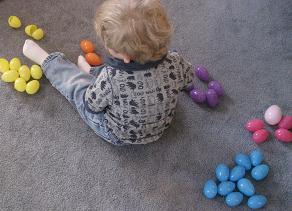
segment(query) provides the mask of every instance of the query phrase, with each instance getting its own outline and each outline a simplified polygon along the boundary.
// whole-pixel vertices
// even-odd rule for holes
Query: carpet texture
[[[174,30],[172,46],[194,64],[204,64],[209,70],[212,76],[223,83],[226,91],[226,96],[222,98],[218,108],[212,109],[194,104],[186,94],[182,93],[179,98],[176,116],[172,125],[159,142],[144,146],[114,147],[102,141],[84,123],[68,102],[50,85],[46,79],[42,79],[40,92],[32,97],[15,91],[12,85],[0,81],[0,210],[129,210],[166,211],[196,210],[201,211],[230,210],[219,197],[214,200],[207,200],[202,194],[202,188],[205,181],[214,177],[214,167],[222,161],[232,167],[234,155],[238,152],[248,153],[258,146],[250,140],[251,136],[242,126],[250,118],[263,118],[263,113],[268,106],[278,103],[286,114],[292,115],[292,0],[223,0],[219,1],[209,0],[163,0],[173,22]],[[86,38],[96,41],[93,23],[95,8],[102,1],[86,0],[49,0],[1,0],[0,5],[0,56],[5,58],[20,57],[24,64],[33,65],[22,54],[22,46],[26,37],[23,27],[17,31],[7,27],[7,20],[10,15],[20,16],[24,25],[35,23],[44,29],[46,33],[45,39],[37,42],[49,52],[58,51],[64,52],[69,59],[76,62],[81,51],[79,47],[79,40]],[[292,206],[292,161],[291,144],[282,144],[270,136],[269,140],[259,146],[265,152],[265,161],[270,167],[270,174],[264,181],[255,183],[256,192],[266,195],[269,201],[264,210],[276,211],[283,210],[288,211]],[[248,210],[245,202],[236,210]],[[98,51],[104,54],[104,49],[98,44]],[[204,84],[198,82],[200,87],[206,88]]]

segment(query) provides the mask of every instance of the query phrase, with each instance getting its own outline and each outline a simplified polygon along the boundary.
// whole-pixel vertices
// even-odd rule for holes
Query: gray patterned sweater
[[[117,59],[108,59],[103,66],[99,67],[101,71],[96,80],[86,91],[84,100],[87,108],[92,112],[105,112],[106,124],[111,132],[117,136],[118,138],[126,143],[135,144],[146,144],[158,140],[162,135],[165,129],[169,127],[174,115],[179,92],[191,83],[193,79],[193,69],[191,64],[187,62],[176,52],[169,52],[164,58],[159,61],[145,64],[144,65],[133,62],[126,64]]]

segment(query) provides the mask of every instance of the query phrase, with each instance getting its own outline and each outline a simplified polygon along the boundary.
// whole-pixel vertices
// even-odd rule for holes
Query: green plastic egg
[[[9,62],[4,58],[0,58],[0,72],[3,73],[9,71]]]
[[[22,78],[26,81],[27,81],[29,80],[31,75],[29,67],[26,65],[22,65],[19,70],[19,74],[21,78]]]
[[[20,19],[16,16],[10,16],[8,20],[8,22],[9,26],[13,28],[17,28],[21,27],[21,23]]]
[[[26,81],[22,78],[17,78],[14,83],[14,87],[16,90],[20,92],[24,92],[26,89]]]
[[[21,62],[19,58],[14,58],[10,60],[10,70],[14,70],[18,71],[21,66]]]
[[[10,70],[4,73],[3,74],[1,78],[4,82],[14,82],[19,76],[18,72],[15,70]]]
[[[32,36],[33,33],[37,30],[37,26],[33,24],[31,25],[27,25],[25,28],[25,32],[28,36]]]
[[[36,40],[39,40],[43,38],[44,36],[44,31],[40,28],[36,30],[32,33],[32,37]]]
[[[41,67],[38,65],[32,65],[30,70],[32,78],[37,79],[37,80],[41,79],[43,73]]]
[[[27,82],[26,88],[26,92],[31,95],[36,93],[39,89],[40,88],[40,84],[39,81],[35,80],[30,81],[28,84]]]

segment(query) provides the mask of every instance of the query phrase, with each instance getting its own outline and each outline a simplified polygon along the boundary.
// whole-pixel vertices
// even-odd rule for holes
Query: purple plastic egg
[[[213,89],[217,94],[218,96],[222,96],[224,94],[224,90],[221,84],[220,83],[220,82],[214,80],[214,81],[209,82],[208,87],[209,89]]]
[[[219,99],[217,93],[216,94],[215,90],[211,89],[207,89],[209,90],[206,92],[206,96],[207,102],[210,107],[214,107],[218,105],[219,101]]]
[[[209,74],[206,68],[200,65],[201,66],[198,66],[195,70],[195,74],[200,80],[208,82],[209,80]]]
[[[194,89],[190,91],[189,94],[193,101],[197,103],[204,103],[206,100],[206,95],[204,91],[198,89]]]

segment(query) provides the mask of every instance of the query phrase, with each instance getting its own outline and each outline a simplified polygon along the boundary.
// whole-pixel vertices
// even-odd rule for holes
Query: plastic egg
[[[4,58],[0,58],[0,72],[3,73],[9,71],[9,64],[8,60],[7,60]]]
[[[234,183],[230,181],[226,181],[221,183],[218,185],[218,194],[222,196],[225,196],[233,191],[234,191],[235,187],[236,187],[235,183]]]
[[[93,53],[95,48],[95,47],[91,41],[87,40],[83,40],[80,42],[80,46],[82,50],[85,54],[89,53]]]
[[[25,32],[28,36],[32,37],[32,34],[36,31],[38,27],[36,25],[32,24],[33,25],[27,25],[25,28]]]
[[[28,84],[27,82],[26,88],[26,92],[31,95],[36,93],[39,89],[40,88],[40,84],[39,81],[35,80],[30,81]]]
[[[290,132],[290,131],[286,129],[281,128],[276,130],[274,136],[275,134],[276,139],[282,142],[287,142],[285,143],[292,142],[292,132]]]
[[[259,209],[263,207],[267,202],[267,198],[265,196],[261,195],[255,195],[251,197],[248,200],[247,204],[249,208],[254,209]]]
[[[256,142],[258,144],[263,142],[266,141],[269,135],[269,132],[267,130],[263,129],[259,130],[253,133],[253,137],[252,137],[255,143]]]
[[[251,176],[256,180],[259,181],[263,179],[267,176],[269,171],[269,167],[265,164],[261,164],[263,165],[259,165],[253,168],[251,172]]]
[[[284,116],[279,123],[279,128],[288,129],[292,129],[292,116]]]
[[[253,120],[249,120],[245,125],[245,127],[248,131],[253,132],[257,131],[264,128],[264,124],[263,120],[259,119],[251,119]]]
[[[87,53],[85,56],[86,60],[90,65],[94,66],[98,66],[102,64],[102,60],[101,57],[94,53]]]
[[[25,80],[26,81],[28,81],[30,79],[30,75],[31,76],[29,67],[26,65],[22,65],[19,70],[18,73],[19,71],[19,76]]]
[[[245,176],[245,171],[246,171],[244,167],[242,166],[236,166],[231,170],[230,175],[230,181],[235,181],[233,182],[237,181]]]
[[[273,105],[269,107],[266,111],[264,115],[265,120],[268,124],[273,125],[275,125],[279,123],[282,117],[282,113],[281,108],[277,105]]]
[[[36,79],[38,80],[39,78],[40,80],[43,74],[41,67],[38,65],[32,65],[30,71],[32,78]]]
[[[255,194],[255,190],[254,186],[251,182],[251,181],[245,178],[240,179],[237,183],[237,187],[239,191],[247,196],[251,196]]]
[[[190,91],[189,94],[193,101],[197,103],[204,103],[206,100],[206,95],[204,91],[198,89],[194,89]]]
[[[233,207],[240,205],[243,200],[243,194],[239,192],[234,192],[230,193],[226,196],[225,201],[228,206]]]
[[[26,81],[22,78],[17,78],[14,83],[14,87],[16,90],[20,92],[24,92],[26,89]]]
[[[214,80],[214,81],[209,82],[208,87],[209,89],[213,89],[216,93],[219,97],[220,96],[224,95],[224,90],[220,82]]]
[[[216,183],[212,180],[208,180],[205,184],[204,186],[203,193],[208,199],[213,199],[217,194],[217,187]]]
[[[219,164],[216,168],[215,172],[216,174],[217,179],[222,182],[227,181],[229,177],[229,168],[224,164]]]
[[[3,74],[1,77],[1,79],[5,82],[14,82],[19,76],[18,72],[15,70],[10,70],[4,73]]]
[[[211,89],[208,89],[207,93],[206,91],[206,96],[207,102],[210,107],[214,107],[218,105],[219,101],[218,95],[216,94],[215,90]]]
[[[251,168],[251,162],[249,158],[249,156],[246,156],[248,155],[242,153],[238,153],[237,155],[236,153],[235,159],[235,163],[240,166],[244,167],[246,170],[250,170]]]
[[[200,65],[201,66],[198,66],[195,70],[195,74],[200,80],[208,82],[209,80],[209,74],[206,68],[205,67]]]
[[[40,28],[37,29],[33,32],[31,36],[36,40],[41,40],[44,36],[44,31]]]
[[[11,59],[10,62],[9,67],[10,65],[10,70],[14,70],[18,71],[21,66],[21,62],[20,59],[15,57],[16,58]]]
[[[261,164],[264,158],[264,156],[262,151],[258,149],[254,150],[250,153],[250,155],[249,156],[252,164],[253,166],[257,166]]]
[[[8,22],[9,26],[13,28],[17,28],[21,27],[21,20],[16,16],[10,16],[8,20]]]

